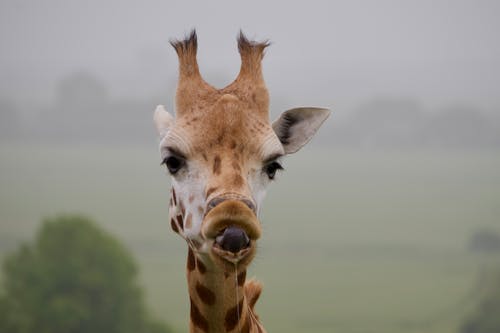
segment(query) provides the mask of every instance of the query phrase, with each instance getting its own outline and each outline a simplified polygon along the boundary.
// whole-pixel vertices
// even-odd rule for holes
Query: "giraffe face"
[[[201,115],[186,116],[176,119],[161,141],[160,146],[161,157],[172,177],[172,190],[170,206],[170,216],[172,228],[194,246],[198,253],[211,256],[216,261],[220,258],[229,262],[242,264],[250,261],[255,249],[255,242],[260,235],[260,223],[258,218],[267,185],[273,180],[277,171],[281,168],[280,159],[285,153],[283,146],[269,123],[252,113],[245,112],[244,105],[235,95],[223,94],[215,104]],[[229,227],[241,228],[249,239],[248,246],[244,243],[240,251],[237,245],[235,252],[228,250],[217,241]]]
[[[223,89],[216,89],[205,82],[200,75],[196,59],[197,43],[196,33],[194,31],[186,40],[171,42],[179,57],[179,79],[176,97],[176,119],[160,106],[155,113],[155,122],[160,138],[161,157],[172,177],[172,190],[170,204],[170,220],[172,228],[184,238],[202,261],[207,264],[226,268],[235,264],[246,266],[255,254],[255,243],[262,231],[258,217],[267,186],[281,167],[280,159],[283,155],[295,152],[308,142],[329,114],[329,110],[317,108],[297,108],[286,111],[273,123],[269,123],[269,97],[261,71],[261,62],[267,43],[250,42],[241,33],[237,42],[242,61],[240,72],[235,81]]]

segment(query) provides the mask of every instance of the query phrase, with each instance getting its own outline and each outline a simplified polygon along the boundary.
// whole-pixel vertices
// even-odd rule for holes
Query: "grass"
[[[264,233],[258,255],[249,272],[264,282],[266,288],[256,308],[269,332],[402,332],[456,332],[462,320],[474,306],[476,276],[480,260],[465,251],[468,237],[478,228],[487,227],[500,230],[500,154],[488,152],[376,152],[309,149],[289,158],[285,163],[286,170],[270,188],[262,217]],[[141,267],[141,282],[146,289],[148,302],[154,313],[181,332],[186,331],[188,316],[187,293],[184,270],[186,247],[169,229],[167,218],[169,180],[160,166],[156,147],[121,147],[22,145],[4,145],[0,146],[0,255],[12,250],[21,242],[30,240],[43,217],[63,212],[82,212],[94,218],[105,228],[115,234],[131,248]]]

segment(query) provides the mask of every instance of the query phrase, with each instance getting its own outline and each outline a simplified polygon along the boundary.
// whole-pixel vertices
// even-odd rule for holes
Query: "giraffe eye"
[[[179,157],[174,156],[171,156],[167,157],[163,160],[162,164],[166,164],[167,168],[172,175],[175,175],[185,164],[185,160]]]
[[[271,180],[274,179],[275,175],[278,170],[283,170],[283,168],[280,163],[274,161],[270,163],[266,165],[265,165],[263,170]]]

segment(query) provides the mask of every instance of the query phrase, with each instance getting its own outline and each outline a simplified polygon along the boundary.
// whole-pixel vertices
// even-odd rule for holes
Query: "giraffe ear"
[[[314,135],[321,125],[328,117],[330,113],[330,110],[324,108],[308,107],[301,107],[288,110],[282,113],[278,119],[273,122],[272,127],[282,144],[286,154],[294,153],[307,143]]]
[[[154,120],[157,131],[158,134],[160,138],[163,138],[171,127],[173,126],[175,120],[173,116],[168,112],[165,109],[163,105],[158,105],[155,111],[154,116]]]

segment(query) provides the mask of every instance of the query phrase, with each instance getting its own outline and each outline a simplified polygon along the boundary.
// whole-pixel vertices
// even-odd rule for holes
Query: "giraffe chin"
[[[202,232],[205,238],[212,241],[211,254],[214,259],[221,265],[229,268],[234,269],[234,265],[245,266],[249,264],[255,255],[256,249],[256,240],[260,237],[261,233],[260,223],[255,214],[245,203],[237,200],[226,200],[215,207],[206,215],[202,225]],[[226,229],[232,227],[236,227],[242,229],[248,237],[249,241],[247,245],[236,251],[230,251],[222,247],[216,240]]]
[[[221,249],[216,242],[212,248],[213,253],[228,262],[234,264],[249,263],[253,257],[249,260],[246,258],[250,257],[250,254],[253,254],[255,246],[250,245],[250,246],[235,253]]]
[[[210,256],[215,265],[222,271],[227,273],[234,272],[236,267],[239,270],[245,269],[252,261],[255,256],[256,250],[256,246],[254,241],[251,241],[248,247],[239,251],[235,253],[230,251],[223,250],[218,244],[214,242],[209,253]]]

